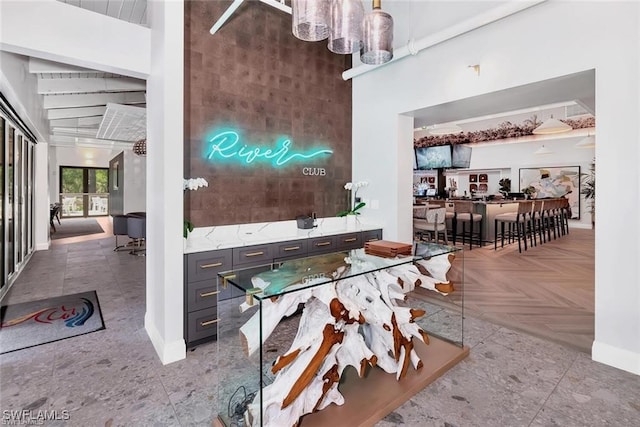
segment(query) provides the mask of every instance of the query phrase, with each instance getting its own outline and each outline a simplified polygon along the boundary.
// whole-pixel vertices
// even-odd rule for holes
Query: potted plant
[[[522,193],[524,193],[526,198],[527,199],[531,199],[532,197],[536,192],[536,191],[535,187],[531,186],[529,186],[522,189]]]
[[[511,191],[511,179],[509,178],[504,178],[499,181],[500,189],[499,187],[499,192],[506,198]]]
[[[580,192],[585,198],[589,205],[590,212],[591,216],[592,228],[596,227],[595,226],[595,164],[592,164],[590,171],[586,174],[582,174],[582,187]]]

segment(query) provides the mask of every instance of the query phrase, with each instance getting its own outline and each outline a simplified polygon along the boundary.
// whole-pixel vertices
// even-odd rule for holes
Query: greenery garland
[[[533,130],[541,124],[535,115],[530,119],[526,120],[523,124],[513,124],[507,121],[500,124],[495,128],[449,135],[437,136],[426,136],[418,139],[414,139],[414,148],[433,146],[463,144],[485,142],[509,138],[516,138],[526,136],[533,135]],[[594,116],[575,120],[572,119],[560,120],[569,125],[574,129],[578,129],[595,127],[595,119]]]

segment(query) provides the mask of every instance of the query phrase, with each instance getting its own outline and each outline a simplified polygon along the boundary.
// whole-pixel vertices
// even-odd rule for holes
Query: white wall
[[[34,134],[38,141],[48,141],[48,123],[46,120],[46,113],[42,107],[42,95],[38,95],[37,90],[37,80],[35,75],[28,73],[28,58],[24,56],[7,52],[0,51],[0,90],[4,95],[20,117]]]
[[[639,193],[640,131],[637,119],[640,115],[639,61],[640,53],[638,31],[640,14],[638,2],[619,2],[613,6],[604,2],[546,2],[518,14],[486,26],[354,79],[353,88],[353,180],[369,180],[368,196],[379,202],[379,209],[368,208],[364,214],[385,224],[385,236],[392,240],[411,240],[411,229],[405,218],[410,218],[410,182],[404,187],[396,186],[412,173],[410,151],[412,134],[399,140],[398,134],[408,134],[400,127],[413,125],[400,114],[413,110],[590,69],[596,69],[596,110],[598,137],[596,152],[598,187],[607,191],[598,191],[596,235],[596,311],[595,338],[592,357],[596,360],[640,374],[640,275],[637,261],[640,257],[640,218],[636,215],[625,221],[620,220],[622,213],[640,211]],[[482,72],[479,78],[468,73],[468,64],[481,64]]]

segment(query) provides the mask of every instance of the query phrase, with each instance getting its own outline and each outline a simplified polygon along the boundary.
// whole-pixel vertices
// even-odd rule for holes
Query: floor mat
[[[0,307],[0,354],[11,352],[105,329],[104,323],[96,291],[80,293],[10,305]]]

